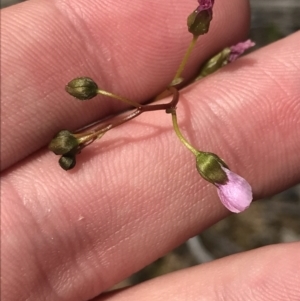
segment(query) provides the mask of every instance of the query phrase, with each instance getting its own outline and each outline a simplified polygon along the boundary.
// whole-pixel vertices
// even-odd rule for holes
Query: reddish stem
[[[155,111],[160,110],[164,110],[168,113],[176,108],[177,103],[178,105],[179,97],[179,93],[177,89],[173,87],[169,87],[168,89],[172,92],[173,96],[172,100],[168,103],[163,104],[143,105],[142,105],[120,120],[111,123],[103,127],[103,126],[100,127],[95,129],[94,131],[86,133],[76,133],[75,136],[81,137],[81,139],[85,136],[88,138],[83,143],[84,146],[82,148],[86,146],[95,140],[98,136],[102,135],[113,128],[125,123],[126,122],[135,118],[141,114],[145,112]]]

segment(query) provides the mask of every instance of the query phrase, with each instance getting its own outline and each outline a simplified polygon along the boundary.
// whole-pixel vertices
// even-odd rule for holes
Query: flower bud
[[[224,66],[228,63],[228,58],[230,53],[230,49],[228,48],[226,48],[224,49],[216,55],[210,59],[202,66],[199,74],[196,79],[197,80],[198,80],[207,76],[215,72],[219,69]]]
[[[187,19],[188,31],[194,35],[195,36],[203,35],[204,34],[208,32],[211,20],[212,20],[212,15],[210,11],[206,10],[204,10],[200,12],[196,9]]]
[[[65,170],[69,170],[75,167],[76,163],[76,156],[72,154],[66,154],[62,156],[61,157],[59,160],[59,165]]]
[[[228,181],[227,176],[225,172],[221,167],[222,166],[227,167],[225,163],[216,155],[212,153],[206,152],[199,152],[197,156],[196,157],[196,166],[198,171],[203,178],[209,182],[215,184],[224,184]]]
[[[212,9],[214,4],[214,0],[198,0],[199,5],[195,11],[188,17],[187,22],[189,32],[190,32],[195,36],[203,35],[204,34],[208,32],[213,13],[212,14]]]
[[[256,45],[255,44],[252,40],[248,39],[248,40],[239,43],[235,45],[230,47],[230,54],[228,60],[228,62],[232,62],[234,61],[240,56],[247,50],[252,47]]]
[[[241,42],[233,46],[224,48],[223,50],[210,59],[202,66],[199,74],[196,79],[197,80],[198,80],[204,77],[213,73],[224,66],[234,61],[246,51],[250,48],[256,45],[255,44],[254,42],[250,40],[246,40],[245,42]]]
[[[79,143],[77,139],[70,131],[66,130],[62,130],[53,138],[48,146],[48,148],[52,151],[57,155],[62,155],[68,153],[73,150],[77,149],[79,145]]]
[[[203,152],[199,152],[196,158],[197,169],[201,176],[208,181],[212,183],[217,187],[217,191],[220,199],[222,203],[226,208],[232,212],[237,213],[241,212],[248,208],[251,203],[253,198],[251,186],[245,179],[231,171],[229,169],[225,163],[216,155],[212,153]]]
[[[66,86],[65,89],[69,94],[80,100],[87,100],[92,98],[96,96],[97,95],[98,87],[96,83],[90,78],[86,77],[78,77],[69,82]]]

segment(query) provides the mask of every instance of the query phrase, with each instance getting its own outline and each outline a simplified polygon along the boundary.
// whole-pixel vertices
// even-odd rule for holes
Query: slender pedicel
[[[177,136],[184,146],[196,156],[199,152],[188,142],[182,134],[179,128],[177,118],[176,110],[177,109],[173,108],[167,111],[169,112],[166,113],[171,113],[172,117],[172,122],[174,130]]]
[[[195,45],[198,38],[198,36],[194,35],[193,36],[192,41],[191,41],[185,54],[175,75],[171,83],[171,85],[177,84],[178,80],[180,82],[182,81],[181,76],[182,73],[187,63],[192,51],[193,50]]]
[[[122,102],[134,107],[139,108],[140,104],[122,96],[100,89],[94,80],[88,77],[77,77],[69,82],[66,86],[65,89],[69,94],[80,100],[88,100],[93,98],[99,94],[103,95],[122,101]]]
[[[122,102],[130,105],[131,106],[138,108],[141,106],[140,104],[124,97],[118,95],[104,90],[98,89],[97,92],[97,94],[101,94],[118,100],[122,101]]]

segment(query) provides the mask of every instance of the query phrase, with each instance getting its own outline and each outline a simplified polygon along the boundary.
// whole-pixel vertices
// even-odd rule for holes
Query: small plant
[[[70,81],[66,86],[66,90],[69,94],[82,101],[85,101],[95,97],[99,94],[116,99],[134,108],[128,115],[99,126],[90,130],[73,133],[67,130],[62,130],[56,134],[49,145],[49,149],[57,155],[60,155],[59,163],[62,168],[66,170],[72,169],[76,164],[76,156],[86,147],[112,129],[133,119],[145,112],[161,110],[171,115],[173,127],[176,134],[181,142],[195,157],[197,170],[204,179],[216,186],[221,201],[226,208],[233,212],[237,213],[247,209],[252,200],[252,190],[250,185],[245,179],[231,171],[227,165],[220,157],[213,153],[198,150],[187,141],[180,131],[177,120],[176,107],[180,97],[179,89],[175,88],[185,80],[181,76],[192,51],[199,37],[209,31],[210,24],[213,17],[213,10],[214,0],[198,0],[199,6],[187,18],[188,31],[192,34],[192,40],[189,45],[185,55],[171,83],[166,89],[167,94],[172,95],[172,99],[169,103],[159,104],[152,103],[147,105],[142,105],[124,97],[102,90],[90,77],[78,77]],[[254,45],[253,41],[248,40],[234,46],[226,48],[206,62],[203,66],[198,76],[195,80],[198,80],[214,72],[223,66],[235,60],[246,50]],[[164,93],[154,99],[159,99]]]

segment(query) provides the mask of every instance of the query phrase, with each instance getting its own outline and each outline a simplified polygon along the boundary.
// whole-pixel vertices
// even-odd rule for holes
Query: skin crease
[[[144,114],[137,119],[110,132],[83,152],[78,158],[78,166],[68,173],[60,169],[56,157],[44,148],[52,136],[62,128],[74,129],[123,108],[118,102],[102,97],[84,103],[74,100],[63,92],[63,85],[76,76],[86,75],[93,78],[106,89],[142,102],[158,93],[170,82],[191,37],[185,28],[185,18],[198,4],[194,1],[134,1],[128,2],[90,1],[88,7],[85,1],[40,1],[27,2],[3,10],[1,26],[2,129],[1,146],[1,223],[2,235],[1,242],[1,300],[89,300],[153,261],[228,214],[218,200],[215,187],[203,181],[197,173],[194,159],[179,142],[171,128],[171,117],[162,112]],[[194,145],[219,154],[232,169],[250,182],[257,198],[276,193],[299,182],[300,113],[299,106],[300,55],[297,49],[300,33],[295,34],[253,53],[227,66],[221,71],[183,90],[178,107],[179,124],[183,132]],[[101,296],[99,300],[163,300],[198,300],[202,296],[201,300],[284,300],[299,300],[299,243],[273,246],[233,256],[185,271],[166,276],[114,295]],[[248,2],[239,0],[225,0],[216,2],[213,22],[209,34],[200,38],[184,76],[191,76],[200,62],[224,47],[245,39],[248,25]]]

